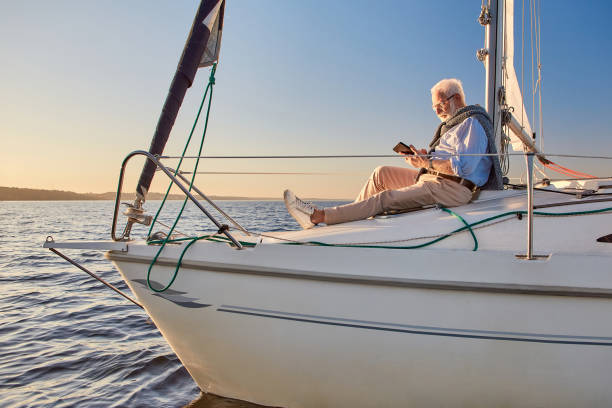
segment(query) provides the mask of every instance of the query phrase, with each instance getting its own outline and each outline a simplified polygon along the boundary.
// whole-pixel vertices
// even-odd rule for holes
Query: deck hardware
[[[480,14],[478,18],[478,22],[483,26],[490,24],[492,18],[489,9],[486,5],[482,4],[481,10]]]
[[[125,293],[111,284],[107,282],[75,261],[58,251],[54,248],[49,248],[49,250],[59,256],[65,260],[88,274],[95,279],[99,281],[109,288],[122,296],[134,304],[142,309],[145,309],[142,305]],[[53,242],[53,238],[51,236],[47,236],[46,242]]]
[[[479,61],[484,62],[489,53],[488,49],[484,48],[480,48],[482,49],[478,49],[476,53],[476,56]]]
[[[154,163],[167,177],[171,179],[176,186],[214,223],[217,228],[222,228],[222,224],[215,219],[183,183],[180,179],[175,176],[167,167],[160,163],[158,157],[146,151],[140,150],[132,152],[125,157],[121,166],[114,209],[113,218],[111,229],[111,236],[114,241],[128,240],[132,225],[135,223],[129,219],[120,237],[116,236],[116,229],[123,182],[125,174],[126,165],[131,158],[138,155],[146,156],[148,160]],[[237,249],[243,249],[242,244],[236,240],[228,230],[224,230],[223,234],[234,244]]]
[[[123,215],[127,216],[129,221],[133,223],[137,223],[142,224],[146,226],[150,225],[152,221],[152,216],[144,214],[144,208],[139,208],[130,203],[125,203],[121,203],[127,206],[127,209],[123,213]]]

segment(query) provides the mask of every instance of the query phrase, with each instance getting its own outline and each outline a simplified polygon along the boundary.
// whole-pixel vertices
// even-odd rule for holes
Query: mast
[[[485,65],[486,76],[485,93],[485,102],[487,111],[491,117],[495,131],[495,138],[497,151],[502,153],[501,144],[504,126],[508,126],[507,135],[514,150],[523,151],[537,152],[534,142],[530,124],[525,109],[522,93],[518,82],[514,65],[514,0],[488,0],[487,6],[483,8],[479,21],[486,27],[485,36],[485,48],[478,51],[477,56]]]
[[[192,84],[198,68],[209,64],[204,60],[206,47],[211,48],[210,40],[214,41],[212,53],[215,61],[218,57],[224,6],[224,0],[201,0],[189,34],[159,118],[149,150],[152,155],[161,155],[173,126],[187,90]],[[143,168],[136,190],[136,200],[134,204],[134,208],[141,208],[149,189],[157,166],[152,161],[147,160]]]
[[[527,246],[525,255],[515,255],[520,259],[530,260],[539,259],[538,255],[533,256],[533,202],[534,184],[533,173],[534,165],[533,160],[535,155],[543,159],[538,153],[533,141],[525,129],[530,127],[528,120],[525,114],[523,98],[518,83],[514,66],[514,0],[489,0],[488,6],[490,15],[486,27],[486,50],[478,52],[479,56],[486,55],[485,65],[487,78],[486,83],[486,96],[487,110],[493,121],[497,151],[501,153],[502,129],[506,124],[510,132],[514,134],[516,145],[526,152],[525,156],[527,175],[527,231],[526,238]],[[481,15],[481,24],[483,21],[482,16],[487,14],[484,5]],[[520,123],[514,115],[520,111]]]
[[[483,10],[480,21],[485,27],[485,49],[479,51],[479,58],[482,58],[485,65],[486,76],[485,89],[485,103],[486,109],[492,120],[495,131],[495,138],[497,151],[501,151],[501,142],[502,126],[500,126],[501,117],[499,92],[502,86],[502,66],[503,44],[503,22],[504,0],[488,0],[487,10]]]

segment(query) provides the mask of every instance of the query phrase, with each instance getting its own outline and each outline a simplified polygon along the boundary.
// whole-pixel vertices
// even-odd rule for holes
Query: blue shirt
[[[441,138],[439,144],[432,153],[432,158],[437,159],[450,160],[451,167],[454,173],[460,177],[467,179],[471,181],[478,186],[482,186],[487,182],[492,164],[492,159],[488,156],[461,156],[461,154],[483,154],[487,153],[488,142],[486,134],[483,128],[478,121],[471,116],[461,123],[448,130]],[[451,154],[459,154],[459,156],[451,156]]]

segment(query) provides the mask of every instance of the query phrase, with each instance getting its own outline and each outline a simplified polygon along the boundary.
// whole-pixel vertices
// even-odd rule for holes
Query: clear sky
[[[484,41],[484,30],[477,22],[481,0],[449,0],[427,1],[387,0],[377,2],[361,0],[229,0],[210,123],[204,153],[210,155],[388,154],[399,140],[425,147],[439,121],[432,112],[429,88],[442,77],[462,78],[469,103],[484,103],[484,67],[474,56]],[[114,191],[122,158],[132,150],[147,149],[197,6],[197,0],[20,1],[0,0],[1,105],[0,110],[0,185],[91,192]],[[612,88],[609,76],[612,52],[608,26],[612,5],[609,1],[542,0],[542,54],[545,152],[612,155],[610,120]],[[283,189],[289,187],[305,197],[353,198],[372,168],[380,164],[404,165],[397,159],[330,160],[206,160],[199,168],[207,172],[314,172],[328,175],[200,175],[196,184],[209,194],[280,197]],[[165,153],[174,155],[181,152],[208,76],[207,70],[200,70],[186,100]],[[559,158],[559,164],[600,175],[612,175],[612,161],[586,162]],[[521,0],[516,0],[516,70],[521,79]],[[124,190],[132,192],[143,161],[132,160]],[[529,11],[525,10],[525,66],[531,66]],[[525,67],[526,99],[530,100],[531,71]],[[166,181],[158,174],[151,191],[163,191]]]

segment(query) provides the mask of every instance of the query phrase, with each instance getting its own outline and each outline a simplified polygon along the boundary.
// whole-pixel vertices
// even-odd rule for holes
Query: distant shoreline
[[[94,201],[99,200],[115,200],[116,192],[96,193],[78,193],[69,191],[57,190],[34,189],[10,187],[0,187],[0,201],[77,201],[90,200]],[[279,198],[257,197],[207,196],[211,199],[220,200],[279,200]],[[152,192],[147,195],[147,200],[162,200],[165,194],[161,193]],[[169,194],[168,200],[182,200],[185,196],[182,194]],[[135,193],[122,193],[122,199],[127,200],[135,200]],[[196,193],[196,197],[200,197]]]
[[[57,190],[34,189],[10,187],[0,187],[0,201],[90,201],[115,200],[116,192],[96,193],[78,193],[69,191]],[[207,197],[214,200],[258,201],[281,201],[280,193],[278,197],[252,197],[230,196],[219,196],[211,195]],[[147,195],[147,200],[162,200],[165,194],[161,193],[152,192]],[[182,200],[186,197],[182,194],[170,194],[167,200]],[[122,200],[135,200],[135,193],[122,193]],[[348,200],[336,199],[331,200],[316,198],[317,201],[346,201]],[[201,198],[198,194],[194,194],[196,197]]]

